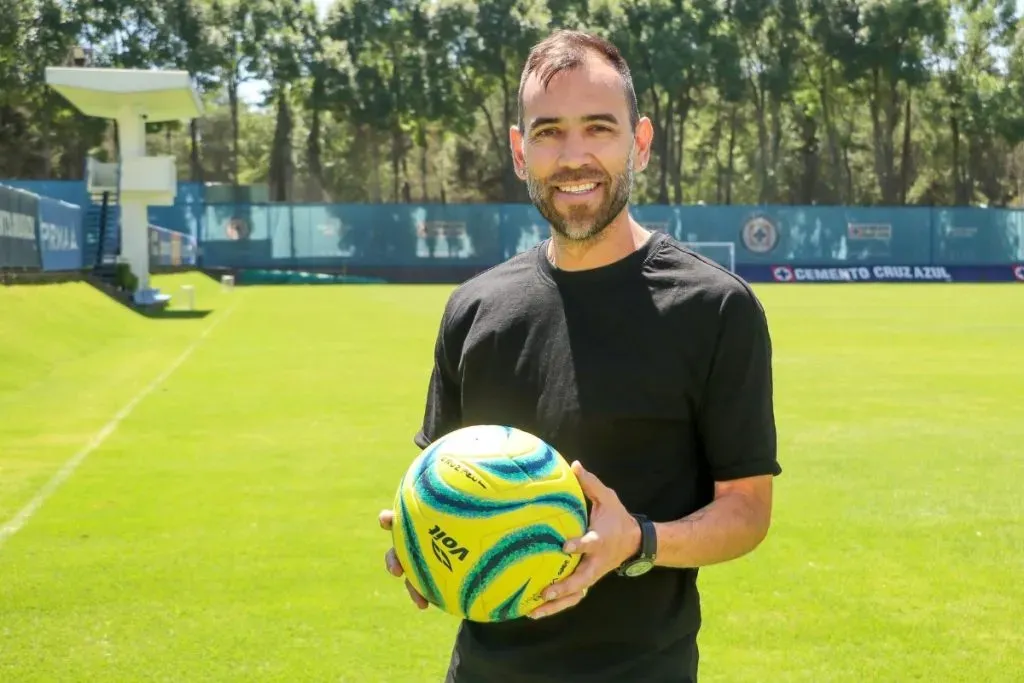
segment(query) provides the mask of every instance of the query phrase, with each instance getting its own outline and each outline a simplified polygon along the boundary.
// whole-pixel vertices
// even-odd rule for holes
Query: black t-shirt
[[[610,265],[583,271],[558,271],[546,258],[546,242],[464,282],[448,299],[438,336],[423,425],[413,441],[420,447],[459,427],[483,423],[515,426],[546,440],[570,461],[577,459],[616,492],[627,509],[660,522],[682,518],[712,501],[714,481],[781,472],[776,456],[770,341],[764,310],[746,283],[724,268],[688,250],[667,235],[656,231],[638,251]],[[656,568],[640,578],[624,578],[611,573],[597,583],[579,605],[550,617],[491,624],[461,623],[447,683],[684,683],[696,668],[695,637],[701,621],[695,569]]]

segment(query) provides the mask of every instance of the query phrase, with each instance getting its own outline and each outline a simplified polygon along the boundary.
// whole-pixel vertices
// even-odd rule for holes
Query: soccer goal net
[[[718,263],[732,272],[735,272],[735,243],[731,242],[684,242],[683,244],[690,250]]]

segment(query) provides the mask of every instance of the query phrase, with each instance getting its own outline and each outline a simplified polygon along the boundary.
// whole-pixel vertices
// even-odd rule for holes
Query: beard
[[[557,234],[571,242],[583,242],[597,238],[621,212],[630,199],[634,178],[634,150],[631,150],[624,171],[614,178],[583,169],[571,172],[557,173],[545,181],[528,174],[527,185],[531,201]],[[605,197],[595,209],[583,205],[571,206],[564,215],[554,205],[554,195],[558,185],[589,181],[601,183]]]

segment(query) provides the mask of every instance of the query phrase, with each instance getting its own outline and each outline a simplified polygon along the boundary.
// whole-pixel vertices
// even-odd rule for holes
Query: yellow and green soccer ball
[[[395,551],[409,581],[430,603],[450,614],[476,622],[505,621],[522,617],[543,603],[540,594],[548,585],[571,574],[581,558],[561,550],[566,540],[585,534],[588,522],[587,502],[576,476],[563,456],[538,437],[514,428],[497,425],[480,425],[458,429],[436,440],[415,459],[403,477],[396,496],[392,532]]]

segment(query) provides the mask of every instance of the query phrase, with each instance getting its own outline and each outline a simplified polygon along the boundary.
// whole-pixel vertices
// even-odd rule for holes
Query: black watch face
[[[654,565],[648,560],[637,560],[636,562],[632,563],[624,569],[623,573],[627,576],[632,577],[640,576],[648,572]]]

